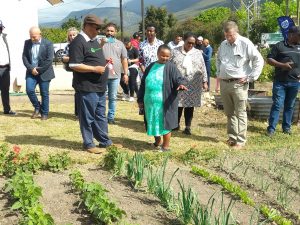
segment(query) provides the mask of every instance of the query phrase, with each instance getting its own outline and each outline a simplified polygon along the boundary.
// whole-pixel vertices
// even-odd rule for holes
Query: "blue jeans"
[[[105,116],[106,108],[106,99],[105,92],[101,92],[97,93],[93,92],[86,92],[78,91],[78,113],[81,133],[82,135],[84,148],[88,149],[89,148],[95,147],[93,137],[99,142],[101,146],[108,146],[112,144],[112,142],[108,136],[108,129],[107,120]]]
[[[107,119],[110,120],[114,120],[116,108],[117,94],[118,88],[120,81],[120,79],[118,78],[114,79],[108,79],[107,85],[108,95],[108,112]]]
[[[26,92],[32,104],[35,109],[35,111],[40,111],[42,115],[46,115],[47,116],[49,112],[49,89],[50,81],[43,81],[40,77],[40,76],[27,75],[26,80]],[[41,104],[38,100],[37,96],[35,92],[35,87],[36,89],[37,84],[39,85],[41,98]]]
[[[267,129],[270,132],[274,132],[277,124],[279,120],[280,113],[280,109],[284,106],[283,112],[283,116],[282,127],[283,131],[289,131],[291,127],[293,113],[294,107],[295,102],[299,87],[299,83],[297,82],[282,82],[274,81],[273,86],[273,97],[272,95],[273,102],[270,113],[269,120],[269,125]]]

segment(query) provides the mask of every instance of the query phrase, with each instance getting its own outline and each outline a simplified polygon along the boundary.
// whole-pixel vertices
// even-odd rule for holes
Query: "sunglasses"
[[[187,44],[191,45],[195,45],[195,42],[187,42]]]

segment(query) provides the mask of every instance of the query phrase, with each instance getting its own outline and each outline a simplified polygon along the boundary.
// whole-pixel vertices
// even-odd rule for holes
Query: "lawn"
[[[202,205],[206,205],[212,195],[217,200],[212,212],[217,215],[223,198],[223,203],[227,206],[233,199],[234,203],[231,211],[233,224],[252,224],[258,224],[258,221],[270,223],[273,219],[279,224],[290,224],[281,222],[271,215],[267,216],[262,213],[261,206],[266,205],[270,208],[275,209],[277,213],[296,224],[300,224],[299,218],[300,212],[300,135],[299,128],[294,125],[290,136],[277,131],[273,138],[265,136],[267,121],[259,121],[250,119],[248,127],[248,140],[245,150],[233,150],[225,144],[226,138],[226,119],[222,111],[206,106],[196,110],[196,114],[192,124],[192,135],[188,136],[179,131],[173,132],[170,147],[172,151],[168,154],[156,152],[149,144],[154,140],[145,134],[142,118],[138,113],[138,109],[136,103],[123,102],[119,101],[117,107],[116,125],[109,125],[109,134],[114,143],[122,144],[124,148],[118,151],[127,153],[131,158],[137,151],[154,167],[158,169],[168,155],[170,157],[166,168],[165,180],[169,180],[174,171],[179,168],[171,184],[172,192],[177,199],[179,193],[183,193],[179,182],[184,185],[186,192],[190,186],[194,194]],[[127,214],[119,224],[185,224],[178,202],[175,208],[169,208],[161,202],[160,198],[147,189],[146,178],[139,187],[134,188],[131,181],[126,178],[125,173],[112,179],[113,172],[106,170],[98,166],[104,156],[89,154],[82,150],[82,140],[78,123],[73,114],[73,92],[53,92],[50,98],[50,109],[49,120],[45,121],[30,119],[32,109],[27,96],[11,96],[12,108],[19,114],[15,117],[0,115],[0,142],[7,143],[10,149],[17,144],[24,153],[38,152],[43,162],[47,161],[49,155],[66,152],[71,157],[72,163],[68,170],[56,173],[43,170],[34,175],[34,180],[42,189],[43,196],[41,200],[45,211],[54,217],[55,224],[101,224],[92,219],[88,211],[77,208],[78,195],[73,195],[68,176],[75,168],[80,171],[87,182],[100,182],[108,191],[108,198],[115,202]],[[0,204],[3,210],[0,214],[0,225],[16,224],[21,214],[11,210],[7,194],[3,193]],[[248,196],[254,203],[246,204],[237,188],[231,188],[231,186],[245,190]],[[206,172],[198,174],[190,173],[193,166]],[[0,182],[2,187],[8,178],[2,177]],[[230,185],[225,184],[220,178],[224,178]],[[145,173],[149,178],[149,171]]]

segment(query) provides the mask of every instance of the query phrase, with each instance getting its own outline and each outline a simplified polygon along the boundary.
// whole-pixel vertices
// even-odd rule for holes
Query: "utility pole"
[[[297,0],[297,26],[299,26],[299,9],[300,5],[299,7],[300,2],[299,4],[300,0]]]
[[[121,36],[121,41],[123,41],[123,13],[122,0],[120,0],[120,22]]]
[[[142,23],[142,35],[144,41],[145,39],[145,22],[144,7],[144,0],[141,0],[141,9]]]
[[[289,16],[289,0],[286,0],[286,16]]]

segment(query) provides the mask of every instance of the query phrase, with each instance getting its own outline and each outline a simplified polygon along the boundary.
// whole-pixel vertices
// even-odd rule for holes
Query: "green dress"
[[[164,120],[163,97],[163,75],[165,64],[155,63],[149,72],[146,78],[145,83],[145,90],[144,101],[145,115],[147,123],[147,134],[151,136],[158,136],[165,135],[171,131],[164,129]]]

